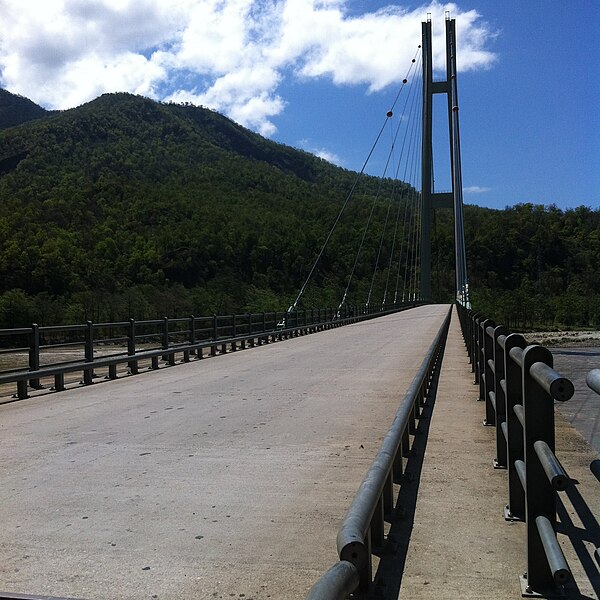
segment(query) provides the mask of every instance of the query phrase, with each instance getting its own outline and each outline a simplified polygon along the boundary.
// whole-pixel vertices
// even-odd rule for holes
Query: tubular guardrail
[[[20,594],[0,593],[0,600],[78,600],[71,598],[55,597],[36,595]]]
[[[307,596],[307,600],[342,600],[357,591],[368,592],[373,580],[372,565],[372,554],[381,550],[385,542],[385,521],[390,519],[394,506],[394,483],[400,483],[403,470],[403,460],[410,450],[410,435],[416,432],[416,422],[425,403],[446,340],[451,315],[450,311],[431,345],[419,369],[401,403],[380,448],[354,498],[338,531],[337,538],[337,548],[340,561],[327,571],[313,586]]]
[[[593,369],[586,375],[586,385],[600,396],[600,369]],[[595,477],[600,483],[600,459],[596,459],[590,463],[590,470]],[[595,548],[594,556],[597,563],[600,567],[600,546]]]
[[[458,312],[474,376],[480,391],[479,400],[486,402],[484,426],[495,426],[496,442],[496,456],[493,467],[508,470],[508,503],[505,508],[505,519],[512,521],[525,521],[527,528],[526,550],[528,571],[521,577],[524,596],[545,595],[555,593],[571,579],[571,573],[556,537],[556,492],[565,490],[571,482],[555,454],[554,400],[562,402],[569,400],[574,394],[574,384],[553,369],[553,357],[548,349],[538,345],[528,345],[522,335],[511,333],[503,326],[496,326],[494,322],[458,305]]]
[[[0,385],[16,383],[16,399],[28,398],[28,388],[43,389],[42,378],[54,378],[53,392],[65,390],[65,373],[82,372],[82,384],[91,385],[98,376],[95,371],[103,368],[107,369],[106,379],[117,379],[117,366],[126,365],[130,374],[140,373],[140,361],[150,361],[149,370],[158,369],[160,358],[170,366],[176,365],[176,355],[182,355],[182,362],[189,362],[192,357],[202,359],[206,348],[211,356],[283,339],[315,332],[408,309],[421,304],[421,302],[411,302],[380,307],[344,307],[342,314],[331,308],[299,310],[291,313],[279,312],[237,315],[214,315],[209,317],[169,318],[147,321],[130,320],[125,322],[95,323],[89,321],[85,324],[41,327],[35,323],[30,328],[0,329],[0,346],[6,346],[8,340],[17,340],[13,347],[0,349],[3,354],[27,354],[27,366],[0,371]],[[60,361],[53,358],[56,351],[76,349],[77,357]],[[123,350],[117,349],[98,357],[98,349],[121,344]]]

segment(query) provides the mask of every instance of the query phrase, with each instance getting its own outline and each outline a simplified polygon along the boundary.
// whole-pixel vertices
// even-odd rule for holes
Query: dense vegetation
[[[43,323],[114,320],[132,316],[143,318],[286,308],[296,295],[356,175],[308,154],[267,140],[206,109],[182,105],[165,105],[126,94],[105,95],[77,109],[51,114],[23,98],[3,92],[0,96],[0,195],[0,328],[37,322]],[[521,205],[501,212],[466,206],[466,233],[474,301],[479,309],[518,326],[533,323],[600,326],[600,286],[598,279],[600,252],[600,211],[583,208],[564,212],[552,207]],[[366,240],[348,301],[362,303],[368,294],[392,182],[365,178],[326,251],[304,299],[305,305],[338,305],[374,195],[381,184],[383,193],[376,203],[373,227]],[[451,301],[453,285],[451,215],[438,210],[434,234],[434,299]],[[381,267],[375,280],[373,298],[377,303],[382,297],[387,273]],[[392,237],[387,235],[381,257],[388,257]],[[410,196],[410,187],[402,185],[398,198]]]
[[[600,212],[583,206],[564,211],[552,206],[520,204],[503,210],[492,210],[471,206],[465,206],[465,232],[470,281],[474,308],[508,326],[520,329],[538,327],[600,327]],[[449,222],[439,228],[437,260],[441,262],[433,267],[443,271],[437,276],[438,280],[452,268],[448,258],[452,250],[452,233]],[[444,289],[437,289],[438,297],[444,293]],[[446,289],[451,283],[445,280]]]
[[[120,94],[106,95],[87,105],[5,130],[0,136],[0,160],[13,161],[0,180],[0,281],[4,294],[0,312],[1,325],[24,323],[33,319],[43,322],[119,319],[131,314],[136,318],[286,308],[303,282],[323,240],[356,176],[309,154],[265,140],[212,111],[190,106],[162,105],[140,97]],[[321,261],[321,269],[306,295],[305,304],[332,305],[340,301],[360,233],[380,181],[365,177],[347,215]],[[364,301],[364,287],[369,285],[381,224],[369,236],[358,271],[352,299]]]
[[[50,112],[37,105],[29,99],[11,93],[5,90],[0,88],[0,130],[19,125],[29,121],[47,116]]]

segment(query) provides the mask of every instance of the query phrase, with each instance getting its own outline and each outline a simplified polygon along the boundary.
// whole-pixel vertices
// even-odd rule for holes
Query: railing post
[[[136,353],[136,323],[135,319],[131,318],[129,319],[128,338],[128,355],[133,357]],[[131,374],[136,374],[139,372],[138,365],[138,361],[133,360],[128,362],[128,366]]]
[[[502,349],[498,340],[499,337],[508,335],[508,330],[503,326],[498,326],[494,328],[492,343],[494,367],[494,403],[496,430],[496,457],[494,461],[494,467],[498,469],[503,469],[507,467],[507,439],[505,430],[506,426],[506,402],[505,393],[501,383],[504,379],[504,358]]]
[[[237,348],[237,343],[235,339],[237,334],[237,330],[236,315],[232,313],[231,317],[231,321],[232,323],[231,328],[232,338],[234,338],[231,343],[231,350],[236,352]]]
[[[370,525],[371,535],[371,541],[374,548],[380,550],[382,549],[385,542],[385,526],[384,507],[383,498],[381,495],[377,501]]]
[[[218,318],[216,314],[213,315],[212,336],[212,341],[214,342],[211,346],[211,356],[216,356],[217,352],[217,347],[216,342],[218,338]]]
[[[168,317],[164,316],[162,320],[161,337],[160,336],[161,342],[161,348],[164,350],[168,349],[169,345],[169,336]],[[168,354],[164,353],[161,357],[162,361],[167,362],[169,358]]]
[[[85,362],[92,363],[94,359],[94,345],[93,322],[88,320],[86,324],[85,338],[84,355]],[[83,383],[90,386],[93,382],[93,368],[83,370]]]
[[[528,591],[554,590],[556,586],[546,555],[543,542],[536,521],[537,517],[542,516],[546,517],[555,531],[556,525],[556,499],[555,492],[534,449],[534,443],[540,440],[546,442],[551,451],[555,451],[554,400],[530,375],[530,367],[538,361],[553,367],[553,357],[549,350],[541,346],[528,346],[523,352],[522,379],[524,416],[524,447],[526,472],[525,491],[527,539],[527,565],[526,578]]]
[[[37,371],[40,367],[40,335],[39,326],[37,323],[33,323],[31,327],[29,354],[29,371]],[[29,380],[29,385],[35,389],[40,389],[43,387],[40,382],[39,378],[34,378]],[[25,386],[28,384],[25,381]]]
[[[495,324],[489,319],[485,319],[481,325],[482,333],[482,368],[481,370],[483,395],[481,399],[485,401],[485,419],[483,423],[486,427],[495,425],[495,416],[492,403],[488,392],[493,391],[493,369],[488,361],[493,361],[493,340],[487,331],[488,326],[494,328]]]
[[[248,321],[248,335],[252,336],[253,334],[253,317],[252,313],[248,313],[247,317]],[[254,337],[250,337],[249,340],[250,347],[254,347]]]
[[[189,343],[192,345],[196,343],[196,324],[194,314],[189,317],[190,322],[189,329]],[[197,350],[193,348],[190,350],[190,354],[195,355]]]
[[[477,315],[474,313],[472,313],[469,319],[470,325],[470,354],[471,370],[474,374],[476,371],[476,345],[476,319]]]
[[[479,385],[479,401],[485,400],[484,394],[483,371],[483,365],[484,361],[483,356],[483,346],[482,323],[484,319],[481,317],[476,318],[476,356],[475,383]]]
[[[508,489],[509,500],[505,510],[505,519],[512,521],[525,521],[525,491],[522,485],[514,461],[524,461],[523,439],[524,432],[521,424],[514,409],[515,405],[522,405],[522,381],[521,368],[510,356],[510,349],[515,348],[526,348],[526,342],[522,335],[516,334],[511,334],[506,337],[504,348],[504,383],[506,401],[507,447]]]

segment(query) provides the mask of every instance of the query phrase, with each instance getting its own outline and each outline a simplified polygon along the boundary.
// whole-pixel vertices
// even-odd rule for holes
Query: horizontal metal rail
[[[569,478],[567,474],[553,452],[545,441],[538,440],[534,444],[534,449],[545,472],[553,488],[558,491],[565,491],[569,484]]]
[[[306,599],[340,600],[356,590],[367,591],[372,583],[372,549],[384,545],[384,518],[392,512],[394,503],[393,484],[401,480],[403,451],[407,450],[409,433],[414,431],[415,423],[430,386],[433,373],[446,339],[451,315],[450,311],[429,348],[419,369],[400,404],[390,428],[383,441],[344,518],[337,535],[337,551],[342,565],[348,563],[356,568],[334,566],[314,585]]]
[[[343,600],[358,588],[360,580],[359,572],[357,568],[353,563],[342,560],[331,567],[313,586],[307,595],[306,600]]]
[[[587,374],[586,379],[586,383],[590,389],[594,391],[598,394],[600,394],[600,369],[593,369]]]
[[[551,573],[554,580],[557,585],[563,585],[572,579],[571,573],[563,553],[557,540],[553,525],[547,517],[542,515],[535,517],[536,524]]]
[[[588,387],[600,395],[600,369],[594,369],[588,373],[586,377],[586,383]],[[600,459],[594,459],[590,465],[590,470],[597,480],[600,482]],[[600,567],[600,546],[596,546],[594,553],[594,557],[599,567]]]
[[[0,592],[0,600],[77,600],[72,598],[54,597],[38,595],[18,594],[4,593]]]

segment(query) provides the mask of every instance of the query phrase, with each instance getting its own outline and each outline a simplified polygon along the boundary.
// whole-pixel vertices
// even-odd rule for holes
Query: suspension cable
[[[406,255],[405,264],[408,265],[411,246],[412,230],[411,224],[413,219],[414,208],[410,210],[414,194],[416,190],[415,186],[411,185],[405,204],[402,235],[402,242],[400,246],[398,261],[398,267],[396,277],[396,284],[394,298],[394,303],[397,303],[403,253],[404,255],[403,246],[406,245]],[[414,141],[415,133],[418,129],[418,119],[411,119],[412,126],[410,130],[408,154],[413,157],[410,162],[411,166],[409,171],[409,160],[407,159],[404,166],[403,181],[411,181],[412,167],[414,159],[413,155],[415,146]],[[419,97],[418,90],[420,86],[416,86],[416,91],[412,99],[412,103],[410,111],[411,117],[415,107],[418,103],[416,102]],[[406,284],[406,268],[403,287],[405,289]],[[404,136],[406,136],[409,132],[408,126]],[[403,302],[405,298],[405,291],[403,293]]]
[[[389,217],[394,197],[395,199],[398,170],[403,158],[407,134],[409,125],[406,125],[402,146],[398,160],[398,166],[393,180],[391,193],[389,199],[377,255],[375,262],[366,304],[369,306],[378,269],[389,220]],[[394,152],[396,144],[405,115],[407,106],[412,94],[413,87],[416,77],[412,76],[410,85],[398,123],[395,133],[391,132],[391,145],[388,160],[395,164]],[[414,101],[410,108],[410,113],[407,121],[411,123]],[[385,296],[387,292],[387,283],[382,304],[385,304]],[[393,257],[393,249],[389,256]],[[389,282],[389,270],[387,282]],[[394,231],[394,241],[396,235]]]
[[[420,44],[412,60],[406,76],[403,80],[389,111],[374,141],[361,169],[354,180],[350,190],[346,197],[338,214],[332,225],[324,242],[294,302],[288,309],[288,313],[294,311],[297,307],[316,269],[333,234],[349,202],[353,196],[358,183],[362,176],[372,156],[375,149],[379,142],[386,125],[405,86],[407,80],[416,62],[416,57],[420,52]],[[343,298],[345,302],[346,293]]]

